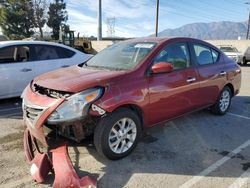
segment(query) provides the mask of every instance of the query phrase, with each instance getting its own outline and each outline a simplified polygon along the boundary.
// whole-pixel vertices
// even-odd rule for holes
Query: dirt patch
[[[7,135],[0,138],[0,143],[2,144],[11,142],[16,141],[22,139],[23,135],[23,132],[15,132],[17,133],[12,133]]]
[[[143,160],[152,161],[158,159],[173,159],[176,155],[176,153],[169,150],[165,150],[159,151],[158,150],[156,151],[140,152],[138,152],[132,155],[131,157],[131,161],[141,160],[145,159]]]
[[[226,156],[231,152],[227,151],[223,151],[218,153],[223,156]]]
[[[146,144],[152,143],[157,141],[158,139],[148,134],[144,134],[142,138],[142,142]]]
[[[244,156],[241,154],[239,153],[231,157],[233,160],[233,158],[237,158],[242,160],[246,160]]]
[[[210,149],[211,152],[218,152],[218,150],[216,149]]]
[[[21,139],[17,140],[3,144],[1,144],[1,147],[3,151],[8,151],[17,149],[18,150],[23,150],[23,143]]]
[[[250,162],[245,162],[247,163],[241,163],[242,167],[242,170],[246,171],[247,170],[250,168]]]

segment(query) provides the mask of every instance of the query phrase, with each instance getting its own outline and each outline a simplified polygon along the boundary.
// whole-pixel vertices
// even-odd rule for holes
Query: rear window
[[[212,64],[217,62],[219,58],[219,52],[218,52],[215,50],[210,48],[210,47],[203,45],[197,44],[195,44],[193,45],[196,57],[196,59],[199,65],[207,65]]]
[[[212,49],[211,52],[212,50],[212,55],[214,62],[217,62],[219,59],[219,52],[217,52],[217,51]]]
[[[41,61],[42,60],[50,60],[59,59],[70,58],[76,53],[72,51],[61,47],[45,45],[36,45],[35,47],[34,45],[36,56],[35,60]]]

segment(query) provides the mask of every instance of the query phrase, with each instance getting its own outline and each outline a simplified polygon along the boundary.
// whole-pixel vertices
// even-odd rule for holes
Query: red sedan
[[[79,65],[44,74],[34,79],[23,93],[23,101],[24,121],[27,127],[27,131],[33,140],[39,141],[45,146],[49,145],[44,132],[45,127],[63,137],[80,142],[88,135],[94,134],[94,143],[97,150],[100,154],[110,159],[119,159],[129,154],[136,145],[143,129],[178,117],[188,113],[209,107],[214,114],[224,115],[229,109],[232,97],[239,93],[241,82],[241,71],[238,65],[217,48],[203,41],[189,38],[174,38],[170,39],[160,38],[141,38],[126,41],[110,46],[86,62]]]

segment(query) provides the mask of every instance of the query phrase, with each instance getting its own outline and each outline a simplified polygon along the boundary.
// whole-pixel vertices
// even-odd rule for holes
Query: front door
[[[8,47],[0,49],[0,84],[0,98],[12,97],[16,96],[20,96],[23,90],[32,79],[33,79],[34,75],[34,67],[31,61],[30,60],[30,50],[29,46],[10,46],[12,47]]]
[[[183,42],[180,42],[167,45],[166,48],[161,51],[155,59],[153,63],[154,64],[161,62],[167,62],[173,64],[174,69],[171,73],[152,74],[148,77],[149,91],[150,96],[149,121],[152,125],[180,115],[188,112],[196,108],[199,102],[199,83],[197,77],[196,69],[193,67],[190,56],[187,43]]]

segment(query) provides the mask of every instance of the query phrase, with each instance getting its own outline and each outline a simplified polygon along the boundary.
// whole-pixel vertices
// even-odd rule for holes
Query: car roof
[[[135,38],[127,40],[126,41],[141,42],[153,42],[160,43],[165,41],[169,39],[170,38],[156,37],[138,37],[140,38]]]
[[[170,38],[162,37],[143,37],[141,38],[136,38],[127,40],[127,41],[132,42],[150,42],[161,43],[165,43],[167,41],[182,40],[193,41],[207,43],[205,44],[212,45],[202,40],[194,38],[186,37],[168,37]]]
[[[78,52],[78,50],[74,50],[76,49],[70,47],[63,44],[61,44],[53,42],[39,41],[17,40],[11,40],[9,41],[0,41],[0,48],[14,45],[48,45],[61,47],[66,48],[72,50],[76,52]]]

